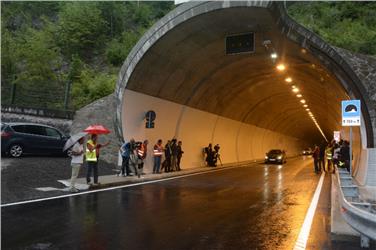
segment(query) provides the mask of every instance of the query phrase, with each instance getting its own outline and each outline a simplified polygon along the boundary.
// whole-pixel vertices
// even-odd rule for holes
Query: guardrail
[[[370,239],[376,240],[376,214],[373,210],[374,204],[367,202],[363,201],[360,199],[358,186],[354,184],[353,180],[348,171],[343,169],[337,169],[336,174],[336,178],[340,195],[339,199],[341,215],[350,226],[360,233],[361,239],[361,247],[369,247],[370,243]]]
[[[3,112],[21,114],[38,116],[54,118],[59,118],[68,119],[72,120],[74,116],[75,112],[71,110],[58,110],[52,109],[34,108],[15,106],[7,106],[1,105],[1,111]]]

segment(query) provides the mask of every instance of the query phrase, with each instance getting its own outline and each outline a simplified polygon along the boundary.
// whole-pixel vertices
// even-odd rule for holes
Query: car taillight
[[[7,138],[11,137],[12,133],[11,132],[7,132],[3,131],[1,133],[1,137],[3,138]]]

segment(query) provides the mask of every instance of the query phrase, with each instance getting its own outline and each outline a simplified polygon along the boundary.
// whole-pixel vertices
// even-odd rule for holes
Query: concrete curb
[[[156,174],[148,174],[142,175],[142,178],[139,178],[136,176],[127,177],[117,176],[117,174],[100,176],[98,178],[100,185],[96,186],[91,185],[88,189],[91,190],[125,185],[130,184],[140,183],[150,181],[167,179],[173,177],[184,176],[199,173],[203,173],[212,172],[218,170],[237,168],[247,166],[254,164],[258,164],[263,163],[263,160],[257,160],[253,161],[242,162],[235,164],[225,164],[220,166],[214,167],[207,167],[207,166],[178,171],[166,173]],[[76,184],[86,184],[86,178],[78,178]],[[58,182],[65,182],[70,180],[61,180]]]
[[[199,173],[204,173],[224,169],[238,168],[240,167],[249,166],[253,164],[264,164],[264,159],[256,159],[258,160],[247,161],[235,163],[231,163],[220,165],[216,167],[200,167],[194,168],[178,171],[166,173],[156,174],[146,174],[141,176],[144,178],[137,178],[137,176],[126,177],[118,176],[116,174],[99,176],[98,180],[101,184],[97,186],[88,186],[88,189],[80,189],[83,190],[90,190],[101,189],[111,187],[120,186],[145,182],[166,179],[180,176],[184,176]],[[76,183],[82,185],[86,185],[86,178],[79,178]],[[70,180],[59,180],[60,183],[70,183]],[[286,159],[294,159],[300,156],[293,156]]]

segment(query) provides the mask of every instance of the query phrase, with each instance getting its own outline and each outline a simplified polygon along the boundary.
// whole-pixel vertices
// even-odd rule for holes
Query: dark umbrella
[[[87,135],[89,133],[85,132],[79,132],[79,133],[72,135],[66,142],[64,146],[63,151],[65,151],[72,146],[81,138]]]

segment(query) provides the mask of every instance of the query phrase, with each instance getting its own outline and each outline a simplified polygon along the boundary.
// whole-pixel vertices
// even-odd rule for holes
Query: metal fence
[[[33,108],[17,106],[13,106],[1,105],[1,112],[17,114],[31,115],[38,116],[53,118],[57,118],[68,119],[72,120],[74,117],[75,111],[71,110],[61,110],[53,109],[37,108]]]
[[[73,109],[71,105],[65,105],[65,84],[52,84],[49,86],[42,85],[16,84],[11,85],[2,83],[1,90],[1,101],[2,105],[14,106],[21,107],[30,107],[40,109],[47,109],[60,110]]]

